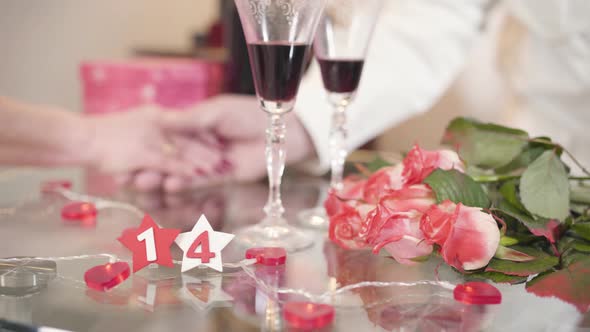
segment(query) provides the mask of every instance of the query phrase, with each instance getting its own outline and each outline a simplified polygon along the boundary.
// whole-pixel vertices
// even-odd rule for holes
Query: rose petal
[[[451,232],[441,248],[441,253],[444,260],[449,264],[461,270],[472,270],[481,268],[487,265],[495,253],[500,241],[500,233],[497,225],[492,216],[474,207],[466,207],[459,203],[459,212]]]
[[[363,190],[363,197],[366,202],[376,204],[387,190],[392,190],[401,189],[403,184],[403,180],[401,175],[403,170],[403,164],[399,164],[393,167],[386,167],[381,169],[372,175],[367,181]]]
[[[425,237],[429,242],[438,244],[442,246],[449,236],[451,232],[454,223],[458,216],[459,210],[457,205],[450,201],[446,201],[438,205],[434,205],[425,212],[420,221],[420,228],[423,232]]]

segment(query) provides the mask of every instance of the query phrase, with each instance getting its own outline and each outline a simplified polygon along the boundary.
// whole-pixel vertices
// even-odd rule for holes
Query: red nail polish
[[[222,159],[221,162],[221,167],[222,167],[229,170],[233,169],[233,165],[230,161],[226,159]]]

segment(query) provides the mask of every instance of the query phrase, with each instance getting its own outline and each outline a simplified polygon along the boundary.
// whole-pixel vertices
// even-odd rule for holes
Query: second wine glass
[[[338,192],[343,189],[343,174],[344,166],[348,153],[347,144],[347,109],[354,99],[359,86],[368,48],[379,13],[383,5],[383,0],[328,0],[324,14],[320,22],[314,43],[314,52],[320,67],[324,87],[327,93],[327,100],[333,108],[332,119],[329,142],[330,146],[331,174],[330,189]],[[319,207],[300,212],[299,219],[305,225],[318,228],[327,228],[329,224],[323,207]]]

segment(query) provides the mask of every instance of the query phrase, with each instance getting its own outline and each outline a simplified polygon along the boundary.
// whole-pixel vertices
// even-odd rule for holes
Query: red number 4
[[[215,253],[210,252],[209,245],[209,238],[208,231],[204,231],[197,237],[190,247],[186,254],[188,258],[196,258],[201,259],[201,263],[209,263],[211,258],[213,258],[216,256]],[[202,251],[197,252],[199,245],[201,250]]]

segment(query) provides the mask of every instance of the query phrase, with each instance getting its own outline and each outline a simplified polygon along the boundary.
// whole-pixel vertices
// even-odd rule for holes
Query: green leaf
[[[511,173],[518,172],[522,173],[522,172],[543,153],[547,150],[552,149],[554,145],[549,138],[536,138],[536,140],[542,140],[548,142],[545,144],[537,142],[530,142],[523,148],[522,152],[515,157],[511,162],[503,166],[496,169],[496,173],[501,174]]]
[[[569,250],[575,250],[579,252],[586,253],[590,253],[590,242],[585,241],[581,239],[576,238],[569,236],[565,236],[558,242],[558,248],[560,252],[565,252]]]
[[[510,204],[504,201],[501,201],[497,209],[494,209],[494,211],[498,211],[503,214],[507,215],[515,219],[524,225],[532,232],[541,229],[546,229],[550,220],[542,218],[538,219],[535,219],[529,215]]]
[[[517,262],[525,262],[535,260],[535,257],[514,249],[500,245],[497,249],[494,257],[501,260],[507,260]]]
[[[494,258],[490,262],[488,266],[485,270],[487,272],[499,272],[511,275],[522,276],[522,277],[547,271],[555,266],[559,263],[559,258],[554,256],[549,255],[541,251],[531,247],[514,247],[514,249],[536,258],[534,260],[525,262],[515,262],[506,260],[502,260]]]
[[[550,273],[545,273],[538,276],[527,283],[526,288],[527,291],[541,297],[556,297],[564,301],[575,305],[580,312],[585,313],[590,310],[590,277],[590,257],[574,262],[566,268]]]
[[[471,280],[471,279],[482,280],[490,280],[496,283],[503,283],[516,284],[524,282],[527,280],[527,277],[508,275],[503,273],[497,272],[488,272],[482,271],[466,275],[466,279]]]
[[[588,187],[577,186],[571,188],[571,201],[574,202],[582,204],[590,204],[590,188]]]
[[[584,253],[574,250],[570,250],[562,254],[562,265],[566,267],[567,267],[579,261],[581,261],[585,260],[589,258],[588,254]]]
[[[372,173],[373,173],[384,167],[392,166],[392,163],[389,162],[381,157],[382,156],[377,155],[374,159],[365,165],[366,168]]]
[[[573,243],[571,247],[572,248],[577,251],[585,253],[590,253],[590,244],[582,242],[583,241],[577,241]]]
[[[515,245],[519,243],[518,239],[511,237],[506,236],[502,236],[500,240],[500,246],[506,246],[506,247]]]
[[[577,235],[589,241],[590,241],[590,222],[585,222],[583,223],[578,223],[574,224],[571,226],[571,230]]]
[[[564,220],[569,214],[569,204],[570,196],[568,176],[564,166],[556,154],[552,151],[547,151],[531,164],[523,174],[520,183],[520,193],[523,205],[532,214],[547,218],[553,219]]]
[[[470,119],[460,117],[453,120],[447,128],[443,140],[443,144],[447,144],[457,148],[461,157],[468,163],[484,168],[497,168],[507,164],[520,154],[523,148],[527,145],[527,141],[529,137],[527,133],[521,130],[500,126],[495,124],[483,123]]]
[[[518,196],[517,188],[518,180],[511,180],[506,182],[500,187],[499,191],[502,195],[506,201],[516,208],[517,208],[527,214],[526,209],[522,204]]]
[[[436,194],[438,204],[446,200],[450,200],[456,203],[461,203],[467,206],[485,208],[489,207],[490,202],[486,193],[483,189],[481,185],[468,176],[456,170],[444,171],[446,170],[437,169],[428,176],[423,182],[428,184]]]

